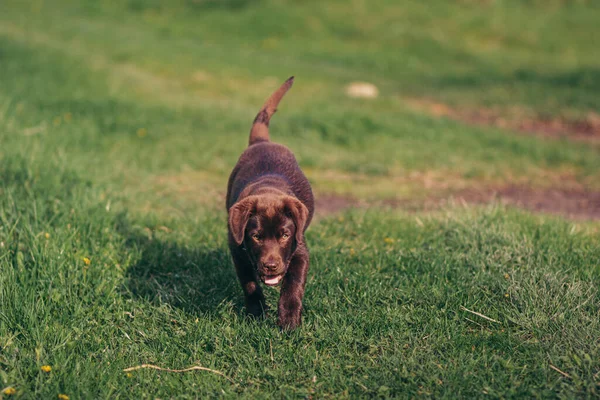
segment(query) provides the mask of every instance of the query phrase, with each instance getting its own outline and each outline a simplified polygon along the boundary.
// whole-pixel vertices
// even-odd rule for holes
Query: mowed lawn
[[[594,2],[534,1],[483,2],[227,0],[30,1],[2,0],[0,8],[0,398],[166,398],[242,397],[247,398],[414,398],[595,398],[600,397],[600,222],[532,213],[496,203],[477,206],[450,202],[442,207],[388,207],[410,201],[412,205],[462,190],[515,184],[544,190],[575,186],[600,191],[600,141],[549,137],[438,117],[413,104],[442,104],[457,110],[487,109],[507,118],[556,118],[574,122],[596,118],[600,105],[600,6]],[[357,199],[374,207],[321,211],[306,235],[312,256],[302,328],[290,333],[279,331],[273,311],[264,322],[245,317],[242,296],[227,249],[224,198],[227,176],[246,144],[251,122],[266,97],[292,74],[297,80],[271,123],[271,138],[292,147],[320,199]],[[380,88],[376,99],[348,98],[346,85],[365,80]],[[146,363],[173,370],[199,366],[211,369],[177,372],[144,369],[123,371]],[[266,290],[272,308],[277,303],[277,290]]]

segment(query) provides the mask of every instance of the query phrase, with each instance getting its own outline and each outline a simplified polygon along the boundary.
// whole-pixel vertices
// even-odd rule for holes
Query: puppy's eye
[[[255,233],[253,234],[251,235],[253,236],[251,236],[253,240],[258,241],[260,241],[260,237],[259,234]]]
[[[290,236],[289,234],[285,233],[283,233],[281,237],[283,240],[287,240]]]

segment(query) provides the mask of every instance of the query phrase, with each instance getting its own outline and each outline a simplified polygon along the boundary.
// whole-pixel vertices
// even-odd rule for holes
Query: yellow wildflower
[[[82,259],[85,265],[88,266],[91,264],[91,260],[87,257],[83,257]]]
[[[52,367],[49,365],[43,365],[42,367],[41,365],[41,370],[44,372],[48,373],[52,371]]]
[[[507,273],[505,273],[504,276],[505,279],[509,279],[510,277],[511,276]]]
[[[395,241],[391,238],[388,237],[384,238],[384,242],[387,244],[393,244],[394,242]]]
[[[349,252],[351,256],[354,256],[355,255],[355,251],[354,248],[351,248]]]
[[[509,298],[510,296],[507,292],[505,295],[506,298]]]
[[[141,138],[146,136],[147,134],[147,129],[143,128],[139,128],[137,131],[137,135]]]
[[[50,237],[50,235],[47,231],[44,235],[46,239],[49,239]]]
[[[4,395],[11,396],[15,394],[17,390],[12,387],[6,387],[2,392]]]
[[[59,394],[58,397],[59,400],[69,400],[69,396],[65,394]]]
[[[132,376],[132,374],[128,372],[127,374],[126,372],[126,376],[129,378],[133,377]]]

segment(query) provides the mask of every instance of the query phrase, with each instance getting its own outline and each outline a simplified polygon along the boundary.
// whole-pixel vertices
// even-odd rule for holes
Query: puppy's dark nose
[[[275,270],[277,267],[277,263],[273,261],[269,261],[264,263],[264,267],[269,270]]]

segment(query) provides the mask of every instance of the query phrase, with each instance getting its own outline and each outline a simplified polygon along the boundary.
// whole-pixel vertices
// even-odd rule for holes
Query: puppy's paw
[[[278,319],[278,323],[279,327],[283,330],[293,330],[297,328],[301,325],[301,315],[302,307],[301,302],[297,301],[290,301],[285,304],[281,304],[279,308]]]
[[[299,313],[298,315],[294,315],[283,317],[280,316],[278,321],[278,325],[282,330],[287,331],[295,330],[296,328],[300,327],[301,323],[301,317]]]
[[[267,314],[267,310],[265,306],[261,304],[254,304],[250,305],[247,305],[246,308],[247,313],[250,317],[258,319],[262,319],[266,318]]]
[[[254,299],[251,300],[247,299],[246,304],[246,311],[249,316],[259,319],[265,318],[267,314],[267,307],[264,300]]]

